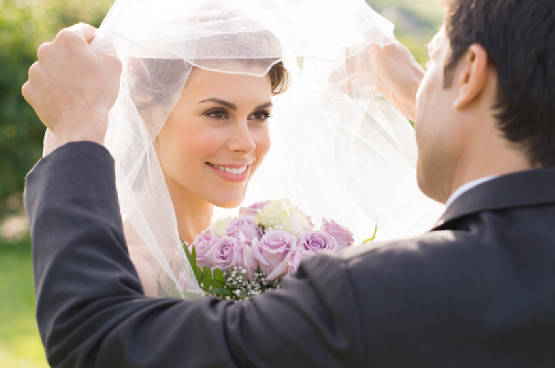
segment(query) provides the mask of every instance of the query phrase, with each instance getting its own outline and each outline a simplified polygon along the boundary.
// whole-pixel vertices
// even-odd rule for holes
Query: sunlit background
[[[30,243],[26,219],[22,204],[22,195],[25,176],[41,156],[44,128],[30,107],[21,96],[21,87],[27,78],[27,70],[36,59],[36,49],[40,44],[51,40],[60,29],[78,22],[85,22],[98,26],[112,4],[112,0],[0,0],[0,226],[0,368],[26,367],[31,368],[48,367],[36,325]],[[411,51],[419,63],[423,64],[428,60],[424,44],[428,42],[436,31],[442,20],[438,0],[367,0],[368,4],[385,17],[396,24],[396,35]]]

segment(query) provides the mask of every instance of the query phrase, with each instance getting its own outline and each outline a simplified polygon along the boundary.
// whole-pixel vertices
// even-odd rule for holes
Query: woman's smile
[[[249,175],[251,164],[245,165],[220,165],[214,164],[207,162],[206,165],[220,178],[232,183],[242,182],[246,181]]]

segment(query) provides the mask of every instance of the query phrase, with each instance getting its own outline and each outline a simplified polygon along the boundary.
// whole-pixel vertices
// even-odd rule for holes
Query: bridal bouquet
[[[237,217],[221,219],[211,225],[208,230],[196,236],[192,245],[182,244],[194,273],[195,279],[191,278],[185,270],[179,276],[179,285],[183,292],[198,283],[206,294],[232,300],[240,300],[270,290],[279,289],[283,275],[295,273],[303,259],[313,254],[328,250],[338,250],[352,245],[354,240],[351,232],[334,221],[323,219],[323,224],[319,230],[315,230],[310,218],[298,208],[291,205],[289,200],[257,202],[249,207],[241,207]]]

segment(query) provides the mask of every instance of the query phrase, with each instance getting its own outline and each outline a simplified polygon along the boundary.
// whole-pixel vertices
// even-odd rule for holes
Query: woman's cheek
[[[271,146],[271,140],[268,127],[260,131],[255,137],[256,151],[256,157],[260,164],[265,157],[269,151]]]
[[[215,129],[208,127],[198,127],[189,132],[187,143],[183,144],[185,150],[190,150],[189,154],[193,156],[198,160],[206,160],[219,151],[225,146],[228,134],[226,135],[225,129]]]

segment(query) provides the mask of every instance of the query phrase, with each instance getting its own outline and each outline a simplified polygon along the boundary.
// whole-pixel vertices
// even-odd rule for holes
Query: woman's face
[[[270,147],[268,119],[272,108],[271,97],[271,82],[268,76],[261,77],[213,72],[195,67],[177,103],[155,141],[155,146],[173,201],[180,200],[190,201],[196,198],[221,207],[230,208],[242,204],[248,182],[266,155]]]

